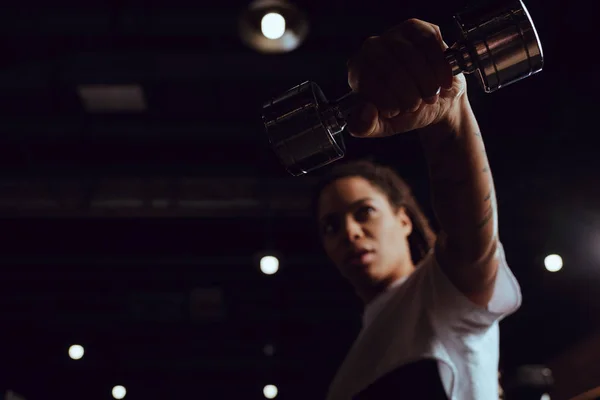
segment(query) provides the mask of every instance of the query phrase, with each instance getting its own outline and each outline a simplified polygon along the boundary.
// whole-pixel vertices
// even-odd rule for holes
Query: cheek
[[[347,272],[344,267],[343,263],[343,259],[344,255],[338,250],[336,245],[332,242],[328,243],[328,241],[324,241],[323,246],[325,252],[327,256],[332,263],[336,270],[343,276],[347,276]]]
[[[396,223],[390,222],[381,226],[378,231],[378,241],[382,247],[382,249],[386,255],[390,255],[398,253],[402,247],[402,243],[404,236],[402,231]]]
[[[325,252],[328,258],[335,263],[337,263],[337,258],[340,256],[336,253],[334,244],[329,240],[323,240],[322,245]]]

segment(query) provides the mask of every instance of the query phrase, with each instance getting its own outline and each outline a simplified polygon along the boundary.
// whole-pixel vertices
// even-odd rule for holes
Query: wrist
[[[452,148],[459,150],[468,148],[468,138],[475,138],[479,133],[479,127],[477,121],[467,98],[464,96],[454,102],[451,107],[440,120],[420,130],[420,139],[426,153],[430,157],[437,157],[442,153],[446,153]]]
[[[462,132],[464,127],[469,125],[471,121],[475,119],[471,106],[466,95],[463,95],[456,99],[447,111],[437,123],[431,125],[432,130],[442,130],[447,132],[450,131],[458,133]]]
[[[450,107],[439,120],[426,127],[421,130],[421,137],[426,140],[430,136],[437,136],[440,134],[449,134],[460,135],[466,132],[469,132],[474,129],[477,130],[479,129],[476,119],[466,94],[455,100]]]

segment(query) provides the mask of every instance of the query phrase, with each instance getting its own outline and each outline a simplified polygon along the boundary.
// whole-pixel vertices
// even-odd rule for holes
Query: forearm
[[[448,121],[422,129],[420,134],[429,169],[434,211],[444,234],[441,239],[452,246],[452,251],[457,252],[456,256],[470,262],[477,261],[494,250],[497,237],[497,216],[496,201],[492,176],[479,127],[466,96],[458,105],[459,112],[455,113],[456,118],[452,121]]]

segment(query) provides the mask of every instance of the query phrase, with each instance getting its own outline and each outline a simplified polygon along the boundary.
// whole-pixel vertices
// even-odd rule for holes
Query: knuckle
[[[346,63],[346,67],[349,69],[354,69],[357,62],[357,56],[355,55],[348,59]]]
[[[413,97],[411,98],[407,98],[404,104],[403,104],[406,109],[408,110],[412,110],[416,109],[420,106],[422,101],[421,98],[417,97]]]
[[[378,103],[379,108],[388,112],[390,112],[398,108],[398,101],[393,97],[389,94],[385,95],[382,95],[377,99],[379,104]]]
[[[434,82],[426,88],[426,91],[424,95],[428,97],[432,97],[438,94],[438,88],[441,86],[436,83],[438,82]]]
[[[363,41],[360,49],[351,57],[347,60],[346,64],[347,68],[352,69],[359,69],[365,62],[375,50],[380,46],[379,41],[380,40],[378,36],[371,36]]]
[[[381,37],[377,36],[371,36],[364,41],[360,50],[358,54],[358,57],[361,61],[363,63],[377,56],[381,52],[382,46],[381,41]]]
[[[347,61],[347,78],[348,84],[353,90],[357,89],[360,83],[361,74],[360,73],[361,69],[360,62],[357,56],[354,56]]]
[[[431,27],[422,30],[420,36],[421,36],[423,40],[430,41],[437,41],[438,39],[437,33],[435,29]]]
[[[369,36],[363,43],[363,46],[365,49],[369,49],[378,46],[379,42],[379,36]]]
[[[403,22],[401,25],[400,31],[412,39],[415,43],[430,42],[434,41],[439,42],[442,40],[441,32],[439,26],[415,18],[411,18]]]
[[[407,19],[404,23],[407,27],[412,27],[422,25],[423,21],[419,20],[421,19],[413,18],[409,18],[411,19]]]
[[[406,37],[402,36],[397,38],[392,42],[395,49],[404,53],[409,53],[414,51],[414,46]]]
[[[434,25],[432,26],[433,30],[433,33],[436,40],[441,43],[443,42],[443,38],[442,35],[441,30],[438,25]]]
[[[358,89],[360,82],[359,76],[358,75],[356,71],[352,69],[348,70],[347,78],[347,82],[351,89],[356,90]]]

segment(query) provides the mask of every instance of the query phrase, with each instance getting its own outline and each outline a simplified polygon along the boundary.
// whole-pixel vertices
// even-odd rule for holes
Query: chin
[[[362,267],[359,273],[363,278],[368,280],[372,282],[377,282],[385,278],[387,274],[385,273],[385,269],[380,265],[376,263],[371,263]]]
[[[366,274],[371,278],[371,280],[379,282],[391,280],[389,279],[397,276],[397,270],[388,266],[383,265],[379,264],[370,264],[365,270]]]

